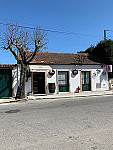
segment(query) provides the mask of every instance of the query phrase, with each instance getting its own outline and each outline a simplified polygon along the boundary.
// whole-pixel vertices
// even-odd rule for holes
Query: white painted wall
[[[16,96],[17,89],[20,81],[20,69],[21,69],[19,65],[18,68],[18,77],[17,76],[17,67],[14,67],[12,71],[13,78],[13,82],[12,86],[13,90],[13,96]],[[31,76],[26,83],[25,89],[26,97],[30,92],[31,94]],[[17,78],[18,79],[18,83],[17,80]]]
[[[93,69],[92,72],[92,84],[93,82],[92,86],[92,90],[95,91],[100,91],[109,90],[108,81],[108,73],[106,69],[106,66],[105,68],[101,69],[103,68],[99,68],[100,72],[99,74],[96,70],[98,69]],[[99,83],[100,83],[101,87],[102,88],[97,88],[96,84]],[[106,75],[103,75],[103,71],[107,72],[106,73]]]
[[[71,65],[51,65],[51,66],[53,70],[54,68],[55,72],[56,73],[56,69],[61,69],[63,71],[64,69],[68,69],[70,73],[70,84],[71,92],[74,93],[72,92],[77,92],[77,87],[80,86],[80,72],[83,70],[91,70],[91,76],[92,84],[92,88],[91,86],[92,91],[102,91],[107,90],[109,89],[108,84],[108,74],[106,68],[106,66],[103,68],[102,69],[100,65],[81,65],[83,66],[77,65],[79,66]],[[54,77],[47,79],[48,83],[55,82],[56,84],[56,79],[54,78],[58,78],[56,76],[56,74],[55,74]],[[78,74],[77,75],[73,75],[72,72],[73,69],[77,69],[78,70]],[[97,84],[100,83],[101,87],[102,88],[96,88],[96,84]],[[106,75],[101,74],[103,73],[104,70],[106,73]],[[98,74],[97,69],[101,70],[100,71]],[[55,93],[57,93],[57,89],[56,88]],[[94,74],[96,74],[95,78],[94,75]]]
[[[13,96],[16,96],[17,88],[19,83],[20,75],[20,66],[18,69],[18,77],[17,76],[17,67],[14,67],[12,71],[13,78],[13,82],[12,86],[13,90]],[[18,83],[17,80],[17,78],[18,79]]]
[[[31,77],[27,79],[29,80],[26,82],[26,86],[25,90],[26,96],[31,94]]]
[[[71,65],[51,65],[52,69],[54,69],[55,73],[55,74],[51,76],[47,71],[47,94],[51,94],[49,93],[49,89],[48,84],[51,83],[55,83],[56,89],[55,88],[55,93],[57,93],[57,78],[56,69],[61,69],[63,71],[65,69],[69,70],[70,74],[70,90],[72,93],[77,92],[77,87],[80,86],[80,72],[83,70],[87,69],[92,70],[91,73],[92,87],[92,91],[102,91],[109,90],[108,81],[108,75],[106,66],[103,68],[102,69],[100,65],[84,65],[80,66],[79,64],[79,66]],[[16,66],[13,70],[13,92],[15,96],[17,89],[17,69]],[[25,87],[26,95],[30,93],[31,93],[31,76],[26,83],[26,89]],[[78,74],[77,75],[73,75],[72,72],[73,69],[77,69],[78,70]],[[102,88],[97,88],[96,85],[98,83],[100,83],[101,87]],[[100,71],[98,74],[97,69],[101,70]],[[104,76],[103,71],[107,73]],[[20,75],[18,75],[18,80],[20,77]]]
[[[49,83],[55,83],[55,88],[56,86],[55,93],[57,93],[57,80],[56,73],[56,69],[54,69],[55,73],[54,75],[49,75],[51,74],[47,73],[47,94],[51,94],[49,92]]]

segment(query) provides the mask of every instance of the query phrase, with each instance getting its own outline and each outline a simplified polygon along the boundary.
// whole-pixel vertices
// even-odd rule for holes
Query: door
[[[11,97],[12,95],[12,70],[10,69],[0,69],[0,97]]]
[[[90,79],[90,71],[83,71],[82,74],[82,91],[90,91],[91,89],[91,85],[90,82],[91,84]]]
[[[33,73],[33,94],[45,94],[45,72],[35,72],[37,73]]]
[[[59,71],[58,74],[58,80],[59,88],[59,92],[69,92],[69,83],[68,72],[66,71]]]

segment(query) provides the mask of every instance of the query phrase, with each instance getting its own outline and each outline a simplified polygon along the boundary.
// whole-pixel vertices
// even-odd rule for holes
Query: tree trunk
[[[25,87],[26,79],[27,65],[25,64],[21,64],[21,68],[20,79],[20,83],[17,90],[16,98],[22,99],[25,98]]]

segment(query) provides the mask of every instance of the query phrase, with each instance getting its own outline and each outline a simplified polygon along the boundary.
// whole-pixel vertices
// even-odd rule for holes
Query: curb
[[[40,98],[42,97],[31,99],[32,100],[42,100],[45,99],[43,100],[48,99],[57,99],[68,98],[72,98],[81,97],[85,97],[98,96],[109,95],[113,95],[113,93],[105,93],[107,94],[104,93],[102,94],[96,94],[82,95],[78,95],[66,96],[52,97],[44,97]],[[28,100],[30,100],[29,98]]]
[[[82,95],[75,95],[61,96],[46,97],[38,97],[40,98],[36,97],[28,97],[24,99],[0,99],[0,104],[10,103],[19,102],[20,101],[21,102],[29,100],[41,100],[45,99],[43,100],[50,99],[57,99],[70,98],[74,98],[78,97],[76,98],[81,97],[85,97],[98,96],[109,95],[113,95],[113,92],[109,93],[92,93],[88,94],[84,95],[86,94]]]
[[[14,99],[0,99],[0,104],[11,103],[13,103],[21,101],[27,101],[27,99],[16,99],[12,98]]]
[[[11,99],[6,100],[2,99],[1,101],[0,99],[0,104],[11,103],[21,101],[19,100],[9,100]]]

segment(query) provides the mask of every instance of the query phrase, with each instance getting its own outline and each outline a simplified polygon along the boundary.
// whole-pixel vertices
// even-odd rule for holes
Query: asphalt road
[[[97,97],[92,97],[69,99],[51,100],[29,101],[7,104],[0,104],[0,150],[113,150],[113,96],[101,96]]]

